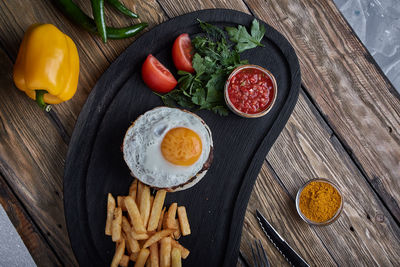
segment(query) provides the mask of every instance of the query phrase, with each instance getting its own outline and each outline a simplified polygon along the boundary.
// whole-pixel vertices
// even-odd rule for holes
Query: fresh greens
[[[258,46],[262,46],[261,41],[265,33],[265,28],[259,24],[258,20],[253,20],[251,28],[251,34],[249,34],[244,26],[240,25],[236,28],[232,27],[226,27],[226,31],[232,42],[228,44],[225,31],[211,24],[198,20],[201,28],[206,35],[196,36],[192,41],[194,52],[192,63],[195,73],[179,71],[178,88],[164,95],[159,95],[162,99],[165,105],[170,106],[177,104],[185,108],[192,109],[205,109],[210,110],[222,116],[228,115],[228,111],[224,99],[224,88],[225,82],[230,73],[237,67],[248,62],[240,59],[240,53],[246,50]],[[233,47],[232,43],[237,44]]]
[[[237,43],[235,49],[240,53],[246,50],[253,48],[257,46],[262,46],[261,41],[266,31],[265,27],[262,24],[261,27],[257,20],[253,20],[251,30],[251,34],[249,34],[247,30],[244,26],[240,25],[236,28],[232,27],[226,27],[226,31],[228,32],[231,41]]]

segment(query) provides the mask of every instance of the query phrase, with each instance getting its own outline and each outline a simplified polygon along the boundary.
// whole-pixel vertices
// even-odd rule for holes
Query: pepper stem
[[[49,93],[45,90],[35,90],[36,96],[36,101],[40,108],[48,112],[51,110],[51,105],[46,104],[44,101],[44,94]]]

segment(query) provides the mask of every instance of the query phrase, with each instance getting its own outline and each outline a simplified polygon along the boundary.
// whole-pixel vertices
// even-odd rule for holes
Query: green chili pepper
[[[126,38],[134,36],[148,26],[148,24],[146,23],[140,23],[128,27],[120,28],[108,28],[107,26],[107,36],[111,39],[119,39]]]
[[[133,18],[137,18],[140,17],[125,6],[125,5],[118,0],[108,0],[106,1],[117,9],[117,10],[126,15]]]
[[[104,0],[93,0],[91,1],[92,5],[93,14],[96,26],[99,33],[104,43],[108,42],[107,41],[107,36],[105,20],[104,13]]]
[[[99,34],[95,23],[93,19],[88,16],[71,0],[53,0],[62,12],[74,22],[82,27],[88,31],[94,33]],[[106,27],[106,34],[108,38],[113,39],[120,39],[132,37],[148,26],[148,23],[140,23],[134,25],[122,28],[118,28]]]

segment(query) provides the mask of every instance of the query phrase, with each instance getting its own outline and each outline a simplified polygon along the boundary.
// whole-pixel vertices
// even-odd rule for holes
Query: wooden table
[[[365,48],[356,37],[331,0],[312,1],[296,0],[284,1],[264,0],[197,1],[191,0],[165,0],[131,1],[125,0],[128,6],[141,15],[141,20],[149,22],[150,28],[172,17],[196,10],[210,8],[227,8],[241,10],[267,22],[282,33],[293,45],[299,58],[302,74],[302,88],[298,102],[285,128],[267,156],[250,198],[243,229],[241,251],[243,258],[252,264],[248,241],[261,238],[272,265],[286,265],[285,260],[264,236],[255,220],[254,211],[258,207],[287,241],[294,248],[312,265],[400,265],[400,104],[399,95],[388,81]],[[78,265],[70,246],[64,218],[62,178],[68,143],[80,111],[94,84],[109,65],[134,39],[111,41],[104,45],[97,36],[89,34],[72,23],[58,11],[50,1],[0,1],[0,117],[0,200],[37,264],[41,266],[64,265]],[[72,100],[54,107],[54,112],[47,114],[39,109],[36,104],[15,88],[12,81],[12,69],[23,34],[29,25],[39,22],[53,23],[76,42],[80,56],[81,69],[78,91]],[[325,177],[337,183],[343,191],[345,200],[343,213],[335,223],[324,227],[312,227],[304,223],[296,213],[294,199],[297,190],[304,182],[315,177]],[[107,7],[107,20],[109,25],[121,26],[132,22]],[[90,12],[90,0],[79,0],[79,4],[85,11]]]

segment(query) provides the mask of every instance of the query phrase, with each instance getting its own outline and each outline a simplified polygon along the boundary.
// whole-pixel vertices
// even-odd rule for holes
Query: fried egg
[[[144,183],[153,187],[170,189],[177,191],[191,187],[203,177],[209,166],[212,158],[212,150],[213,144],[211,132],[209,128],[202,119],[193,113],[175,108],[163,107],[157,107],[145,113],[138,118],[127,131],[123,143],[123,152],[124,158],[133,176],[137,178]]]

